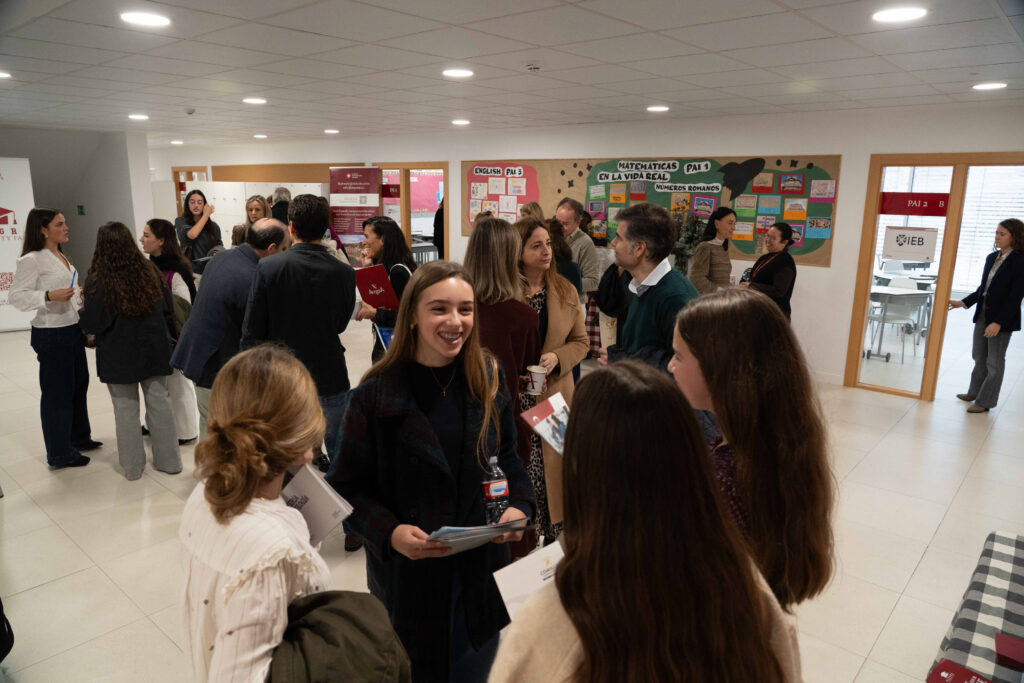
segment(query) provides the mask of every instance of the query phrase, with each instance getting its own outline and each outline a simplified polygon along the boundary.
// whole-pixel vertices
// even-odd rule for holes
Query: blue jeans
[[[333,465],[338,455],[342,436],[341,429],[341,423],[348,405],[349,391],[344,391],[337,394],[319,396],[319,401],[326,421],[325,444],[327,455]]]
[[[39,362],[39,378],[41,393],[40,414],[46,452],[47,463],[53,467],[65,465],[82,455],[76,445],[82,445],[91,440],[91,428],[88,416],[86,399],[89,380],[89,373],[81,330],[77,324],[59,328],[32,328],[30,342]]]

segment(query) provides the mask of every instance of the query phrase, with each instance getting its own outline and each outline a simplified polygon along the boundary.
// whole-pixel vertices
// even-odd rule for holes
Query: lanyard
[[[759,266],[755,268],[751,275],[751,280],[753,280],[756,276],[760,270],[761,270],[766,266],[773,260],[782,252],[777,252],[770,258],[765,261]]]

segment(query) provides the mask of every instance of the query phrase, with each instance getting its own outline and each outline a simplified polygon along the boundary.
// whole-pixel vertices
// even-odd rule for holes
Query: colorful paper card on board
[[[758,208],[758,212],[762,214],[781,214],[781,195],[762,195],[759,199]]]
[[[630,200],[632,201],[641,202],[646,200],[647,192],[647,185],[646,181],[630,181]]]
[[[733,240],[742,241],[753,241],[754,237],[754,223],[748,222],[736,222],[732,237]]]
[[[831,239],[831,228],[818,228],[808,227],[806,230],[806,235],[807,239]]]
[[[482,201],[479,199],[471,199],[469,203],[469,212],[470,220],[475,220],[477,214],[479,214],[482,209]]]
[[[738,216],[744,218],[754,218],[757,212],[758,197],[755,195],[741,195],[734,200],[733,208]]]
[[[606,187],[603,183],[589,186],[589,199],[603,199],[606,195]]]
[[[752,182],[751,190],[755,193],[772,193],[774,189],[775,178],[775,174],[771,172],[763,172],[756,175]]]
[[[499,211],[502,213],[508,213],[515,214],[518,212],[517,201],[517,196],[503,195],[498,198],[499,204]]]
[[[609,207],[607,211],[607,219],[610,227],[612,227],[612,224],[617,222],[617,217],[622,207]]]
[[[801,221],[805,220],[807,216],[807,198],[786,198],[785,203],[783,217],[786,221],[798,220]]]
[[[670,200],[670,213],[687,213],[690,209],[690,193],[671,193]]]
[[[790,225],[793,230],[793,240],[792,246],[802,246],[805,229],[805,225],[802,223],[790,223]]]
[[[512,196],[524,196],[526,193],[526,178],[508,178],[508,194]]]
[[[692,213],[697,216],[708,217],[713,213],[717,206],[718,198],[713,196],[699,195],[693,195],[692,204]]]
[[[605,218],[605,202],[601,201],[590,201],[587,205],[587,210],[595,220],[600,220]]]
[[[471,183],[471,199],[480,199],[478,200],[486,199],[488,192],[488,183]]]
[[[609,203],[616,204],[626,204],[626,189],[627,187],[625,183],[614,183],[610,185],[609,192]]]
[[[818,203],[830,203],[834,201],[836,194],[836,185],[837,181],[833,179],[815,179],[810,182],[809,202]]]
[[[499,210],[498,205],[498,201],[490,200],[486,200],[482,202],[481,212],[490,212],[496,215]]]
[[[779,187],[778,192],[781,194],[799,195],[804,193],[805,183],[805,178],[804,174],[781,174],[779,177]]]
[[[758,234],[766,234],[771,226],[777,221],[777,216],[767,215],[760,215],[756,217],[755,224],[755,232]]]
[[[497,217],[510,223],[515,223],[519,218],[518,214],[514,213],[499,213]]]

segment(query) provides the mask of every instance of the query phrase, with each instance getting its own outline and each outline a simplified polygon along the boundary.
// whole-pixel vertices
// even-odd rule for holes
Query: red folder
[[[960,665],[949,660],[943,659],[935,666],[926,678],[927,683],[993,683],[990,679],[983,677],[968,669]]]
[[[397,311],[399,302],[392,287],[386,271],[384,265],[378,265],[360,269],[356,271],[357,286],[361,295],[362,300],[374,308],[380,308]]]

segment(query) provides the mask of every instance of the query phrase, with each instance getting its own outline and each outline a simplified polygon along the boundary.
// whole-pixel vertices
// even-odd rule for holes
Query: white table
[[[889,303],[896,302],[927,307],[930,321],[932,293],[919,290],[899,287],[879,286],[873,286],[870,291],[870,300],[882,305],[877,350],[873,352],[869,347],[864,354],[865,358],[869,359],[873,356],[883,358],[889,363],[891,354],[881,352],[884,330],[888,314]],[[919,327],[923,327],[923,320],[919,319]]]

